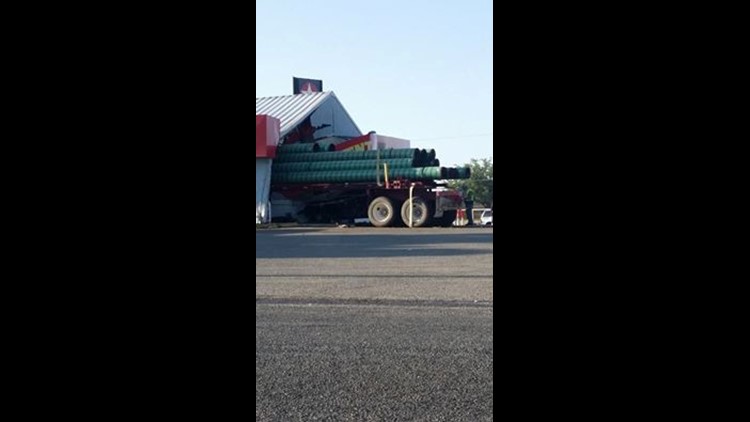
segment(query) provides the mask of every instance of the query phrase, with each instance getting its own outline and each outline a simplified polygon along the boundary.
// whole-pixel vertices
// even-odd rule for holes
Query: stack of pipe
[[[405,148],[401,149],[329,151],[327,146],[315,143],[283,145],[278,148],[272,171],[272,183],[330,183],[373,182],[384,179],[385,175],[383,164],[387,164],[389,180],[405,179],[416,181],[426,181],[438,179],[466,179],[470,177],[470,169],[466,167],[455,167],[451,168],[441,167],[434,149]]]

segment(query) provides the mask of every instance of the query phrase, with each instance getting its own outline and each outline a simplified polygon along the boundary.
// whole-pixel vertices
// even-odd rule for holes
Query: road
[[[343,421],[486,421],[493,419],[493,313],[492,282],[493,228],[383,229],[358,228],[275,229],[256,231],[256,421],[301,421],[320,420]]]

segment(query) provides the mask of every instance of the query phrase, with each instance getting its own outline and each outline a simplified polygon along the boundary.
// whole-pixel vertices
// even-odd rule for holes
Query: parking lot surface
[[[256,230],[256,421],[348,420],[492,421],[493,375],[493,228],[387,229],[363,227],[347,228],[328,227]]]

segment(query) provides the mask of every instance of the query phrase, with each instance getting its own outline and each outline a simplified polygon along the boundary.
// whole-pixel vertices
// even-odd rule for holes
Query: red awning
[[[256,158],[274,158],[276,154],[276,149],[279,141],[280,129],[280,120],[276,118],[266,115],[256,115]]]

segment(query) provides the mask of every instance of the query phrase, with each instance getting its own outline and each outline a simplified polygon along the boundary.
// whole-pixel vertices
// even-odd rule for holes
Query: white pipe
[[[377,137],[376,132],[372,131],[369,133],[370,149],[375,148],[377,152],[376,165],[376,184],[381,187],[380,178],[380,151],[377,144]]]
[[[413,192],[414,184],[412,183],[409,190],[409,227],[412,228],[413,226]]]

